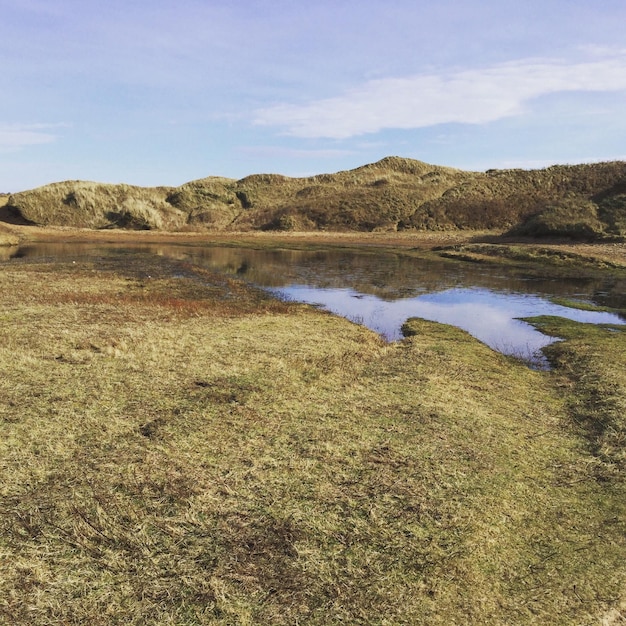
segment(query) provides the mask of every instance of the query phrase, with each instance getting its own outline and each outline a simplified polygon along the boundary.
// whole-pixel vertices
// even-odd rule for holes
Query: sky
[[[393,155],[474,171],[496,168],[538,168],[552,165],[626,159],[626,1],[620,0],[60,0],[0,0],[0,192],[15,192],[63,180],[174,186],[211,175],[238,179],[257,172],[301,176],[351,169]]]

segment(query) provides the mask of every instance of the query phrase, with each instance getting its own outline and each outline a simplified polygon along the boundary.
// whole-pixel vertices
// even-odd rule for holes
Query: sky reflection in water
[[[539,349],[557,340],[543,334],[530,325],[516,318],[543,315],[555,315],[581,322],[620,324],[624,323],[620,317],[611,313],[584,311],[554,304],[538,296],[523,294],[499,293],[479,288],[454,288],[410,298],[387,301],[372,295],[362,294],[352,289],[320,288],[298,285],[270,290],[289,299],[322,306],[332,312],[367,326],[392,341],[402,338],[401,326],[410,316],[458,326],[497,351],[522,358],[539,366],[546,366]]]
[[[121,255],[131,268],[135,256],[150,253],[211,268],[215,271],[240,278],[289,299],[320,305],[334,313],[365,325],[391,340],[400,339],[401,325],[412,316],[460,327],[496,350],[525,359],[540,368],[548,365],[539,350],[556,339],[543,334],[516,318],[543,315],[555,315],[581,322],[624,324],[624,319],[610,313],[584,311],[553,304],[549,297],[563,297],[626,309],[623,283],[610,277],[600,280],[583,275],[566,279],[548,274],[541,278],[508,272],[497,266],[451,263],[383,254],[375,255],[336,251],[259,250],[213,246],[179,246],[166,244],[135,246],[107,246],[88,244],[34,244],[11,251],[16,257],[91,258],[96,265],[100,259],[112,255]]]

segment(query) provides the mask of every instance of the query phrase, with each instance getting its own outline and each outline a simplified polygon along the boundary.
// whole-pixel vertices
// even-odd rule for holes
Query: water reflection
[[[499,293],[479,288],[455,288],[416,297],[387,301],[372,295],[364,295],[350,289],[325,289],[302,286],[293,286],[272,290],[286,298],[321,306],[329,310],[373,329],[391,341],[401,338],[401,325],[412,316],[456,326],[466,331],[497,351],[523,359],[538,367],[546,367],[547,363],[541,352],[542,348],[557,340],[541,333],[529,324],[516,318],[543,315],[553,315],[587,323],[623,324],[620,317],[611,313],[584,311],[554,304],[535,295],[508,293]]]
[[[602,279],[582,275],[568,279],[547,275],[540,277],[511,272],[503,267],[414,258],[401,255],[344,251],[257,250],[244,248],[194,245],[150,244],[138,245],[109,244],[38,244],[21,247],[15,256],[59,258],[89,258],[96,261],[104,256],[123,255],[126,263],[131,262],[132,255],[149,253],[197,264],[219,272],[237,276],[288,298],[321,305],[336,313],[365,324],[392,340],[399,338],[401,325],[408,318],[414,316],[450,324],[463,328],[496,350],[534,360],[541,359],[538,351],[553,340],[516,318],[546,314],[557,315],[584,322],[597,323],[624,323],[620,316],[578,310],[552,304],[546,299],[557,296],[626,309],[626,291],[624,284],[611,277]]]

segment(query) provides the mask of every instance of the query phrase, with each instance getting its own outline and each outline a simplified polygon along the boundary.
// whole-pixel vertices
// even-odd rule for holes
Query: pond
[[[519,318],[541,315],[555,315],[586,323],[624,324],[626,320],[617,314],[582,310],[553,303],[552,299],[576,300],[585,303],[624,309],[626,305],[623,283],[611,277],[600,278],[581,275],[574,278],[513,272],[501,266],[418,258],[381,252],[273,250],[197,245],[148,244],[143,245],[38,244],[21,247],[13,252],[13,257],[70,258],[90,258],[96,260],[105,256],[124,255],[131,264],[133,254],[150,253],[191,262],[225,274],[233,275],[268,290],[278,297],[318,305],[371,328],[391,341],[401,338],[401,325],[412,316],[453,325],[465,330],[497,351],[524,359],[536,368],[547,366],[540,349],[558,339],[544,335]]]

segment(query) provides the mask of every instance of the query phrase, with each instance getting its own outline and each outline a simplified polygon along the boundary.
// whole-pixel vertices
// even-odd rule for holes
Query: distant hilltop
[[[302,178],[292,178],[275,174],[257,174],[238,180],[211,176],[175,187],[146,188],[121,184],[116,185],[79,181],[60,182],[8,196],[3,213],[13,221],[42,226],[52,225],[99,229],[151,229],[175,231],[228,230],[298,230],[366,231],[496,229],[529,236],[569,236],[575,238],[621,238],[626,236],[626,161],[576,165],[557,165],[537,170],[506,169],[470,172],[399,157],[387,157],[380,161],[351,170]]]

